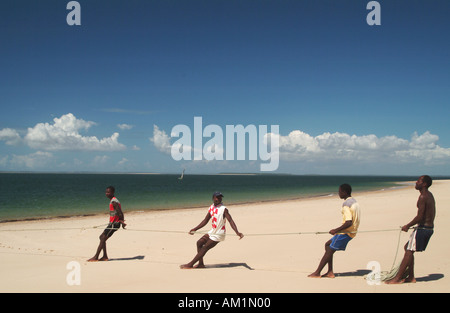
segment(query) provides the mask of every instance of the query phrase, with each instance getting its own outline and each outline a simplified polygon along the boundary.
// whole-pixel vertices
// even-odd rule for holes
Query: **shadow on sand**
[[[364,269],[361,269],[351,272],[335,273],[335,276],[338,277],[361,277],[369,274],[370,272],[371,274],[371,270]]]
[[[109,261],[123,261],[138,260],[142,260],[146,257],[142,255],[138,255],[138,256],[131,257],[117,258],[110,258]]]
[[[371,273],[371,270],[361,269],[351,272],[335,273],[336,278],[337,277],[362,277]],[[416,282],[427,282],[436,281],[442,279],[444,276],[444,274],[438,273],[433,273],[423,277],[416,277]]]
[[[419,282],[426,282],[435,281],[443,278],[444,276],[444,274],[438,273],[433,273],[435,274],[430,274],[426,276],[422,277],[416,277],[416,281]]]
[[[206,265],[206,269],[211,268],[226,268],[241,267],[241,266],[250,270],[255,270],[246,264],[248,263],[224,263],[222,264],[212,264]]]

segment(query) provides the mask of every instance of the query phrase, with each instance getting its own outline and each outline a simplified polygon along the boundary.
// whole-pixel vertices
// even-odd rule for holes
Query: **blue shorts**
[[[333,236],[331,240],[330,248],[337,251],[337,250],[344,251],[345,251],[348,242],[353,238],[346,234],[338,234],[334,236]]]

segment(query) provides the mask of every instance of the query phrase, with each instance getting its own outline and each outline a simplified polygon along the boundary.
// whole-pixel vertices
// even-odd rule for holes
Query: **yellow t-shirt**
[[[345,201],[342,206],[342,210],[343,222],[344,223],[349,220],[353,221],[352,222],[352,226],[348,227],[348,228],[343,230],[342,232],[346,233],[352,238],[354,238],[358,229],[360,222],[360,207],[358,203],[354,198],[350,197],[345,200]]]

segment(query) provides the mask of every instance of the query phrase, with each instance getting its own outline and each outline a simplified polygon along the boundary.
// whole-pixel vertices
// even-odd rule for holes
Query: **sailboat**
[[[183,169],[181,176],[177,178],[179,181],[183,181],[182,180],[184,176],[185,169]]]

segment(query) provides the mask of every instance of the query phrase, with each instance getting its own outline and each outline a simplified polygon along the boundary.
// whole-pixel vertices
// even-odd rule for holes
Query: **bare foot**
[[[106,257],[102,257],[102,258],[98,260],[100,261],[108,261],[110,260]]]
[[[193,269],[193,267],[187,264],[183,264],[185,265],[180,265],[180,269]]]
[[[207,267],[204,265],[196,265],[198,266],[194,266],[194,268],[201,269],[203,269]]]
[[[308,276],[308,277],[313,278],[320,278],[320,276],[321,278],[320,273],[317,273],[315,272],[309,275]]]
[[[416,283],[416,281],[415,277],[409,278],[409,277],[405,279],[404,282],[407,283]]]
[[[335,278],[335,276],[333,272],[328,272],[323,275],[320,277],[329,278]]]
[[[98,259],[93,257],[94,258],[92,258],[86,261],[89,262],[98,262],[99,260]]]

